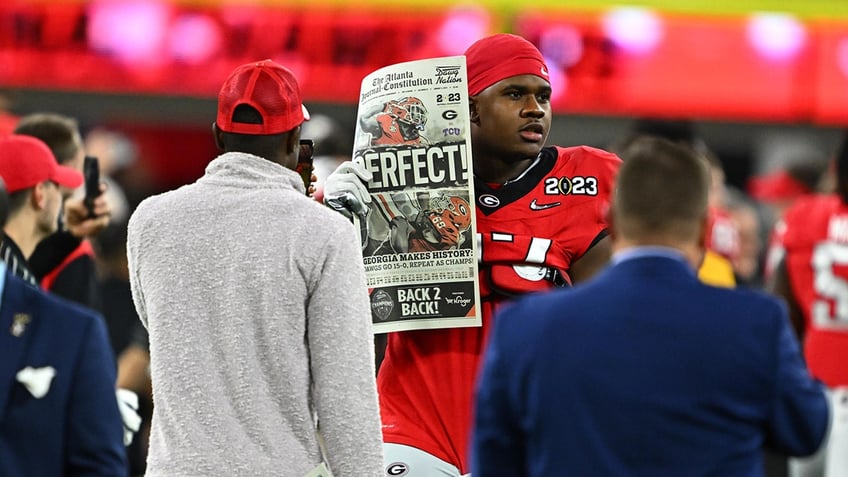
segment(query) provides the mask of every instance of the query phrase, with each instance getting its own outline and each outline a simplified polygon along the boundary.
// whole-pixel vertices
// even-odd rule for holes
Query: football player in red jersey
[[[848,132],[836,154],[837,192],[830,194],[808,195],[797,199],[775,226],[775,240],[768,255],[775,257],[777,264],[769,281],[770,290],[785,298],[811,374],[825,383],[831,391],[832,415],[829,441],[812,459],[790,461],[790,476],[837,476],[848,475],[848,258]]]
[[[546,65],[538,49],[520,36],[500,34],[481,39],[466,51],[469,85],[471,132],[475,189],[477,236],[480,243],[480,281],[482,304],[482,327],[391,332],[378,378],[387,475],[413,477],[458,476],[470,473],[467,447],[470,440],[473,391],[478,367],[494,309],[505,300],[522,293],[540,291],[587,279],[608,262],[611,249],[605,221],[619,159],[613,154],[585,146],[565,148],[545,145],[551,124],[551,88]],[[360,166],[349,162],[341,165],[325,182],[325,202],[337,209],[347,208],[351,213],[365,213],[370,200],[362,180],[368,181],[370,173]]]

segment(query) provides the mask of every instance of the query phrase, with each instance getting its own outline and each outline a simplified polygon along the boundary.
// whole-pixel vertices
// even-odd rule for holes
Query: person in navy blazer
[[[661,139],[645,139],[622,164],[612,209],[612,228],[616,254],[608,267],[585,285],[521,299],[499,311],[479,376],[472,444],[472,472],[474,477],[567,475],[600,477],[763,476],[762,448],[766,446],[788,455],[803,456],[816,452],[827,432],[829,413],[822,385],[811,378],[803,362],[783,303],[765,293],[709,287],[699,282],[695,271],[702,257],[709,179],[705,164],[691,150]]]
[[[123,427],[115,392],[116,373],[114,360],[103,320],[91,311],[47,294],[9,272],[4,262],[0,261],[0,476],[21,477],[92,476],[127,476],[126,456],[123,441]],[[0,180],[0,224],[4,223],[8,210],[8,199]]]

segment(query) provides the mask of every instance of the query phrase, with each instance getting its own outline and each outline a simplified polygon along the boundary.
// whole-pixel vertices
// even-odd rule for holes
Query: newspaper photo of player
[[[428,111],[421,99],[413,96],[404,97],[390,100],[382,104],[374,105],[371,111],[364,113],[360,118],[360,128],[368,137],[365,141],[373,146],[396,145],[426,145],[430,142],[423,133],[427,122]]]
[[[368,238],[364,250],[365,255],[379,255],[389,253],[410,253],[441,250],[456,250],[462,248],[470,248],[471,244],[468,237],[473,216],[465,191],[453,190],[431,194],[427,191],[414,193],[404,192],[375,194],[368,220]]]

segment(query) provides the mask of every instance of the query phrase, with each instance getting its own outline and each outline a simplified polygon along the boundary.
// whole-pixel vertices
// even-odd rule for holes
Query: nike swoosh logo
[[[559,206],[562,203],[558,202],[543,204],[538,204],[536,199],[533,199],[529,206],[531,210],[537,210],[535,211],[543,210]]]

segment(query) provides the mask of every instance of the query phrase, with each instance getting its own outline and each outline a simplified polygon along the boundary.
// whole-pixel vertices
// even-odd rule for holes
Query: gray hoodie
[[[353,226],[337,213],[306,197],[299,174],[269,161],[244,153],[225,153],[211,162],[198,182],[143,200],[129,221],[128,255],[133,298],[140,318],[149,331],[154,405],[147,476],[303,476],[322,461],[313,423],[317,417],[326,446],[328,463],[336,477],[382,476],[382,454],[369,307],[361,251]]]

